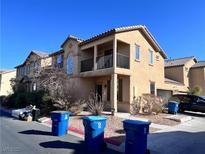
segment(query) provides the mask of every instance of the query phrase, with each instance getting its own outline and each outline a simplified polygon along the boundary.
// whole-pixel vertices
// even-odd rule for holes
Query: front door
[[[102,85],[96,85],[96,92],[98,95],[98,102],[101,98],[102,101]]]

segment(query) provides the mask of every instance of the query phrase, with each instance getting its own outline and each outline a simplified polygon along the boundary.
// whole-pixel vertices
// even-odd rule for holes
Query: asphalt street
[[[9,116],[5,113],[1,111],[0,112],[0,153],[3,154],[12,154],[16,153],[23,154],[47,154],[45,153],[52,154],[87,154],[85,153],[91,154],[86,149],[82,139],[68,134],[66,136],[60,137],[52,136],[51,133],[51,129],[48,127],[38,123],[39,122],[27,122],[18,120],[13,118]],[[100,153],[107,154],[111,153],[113,154],[117,154],[118,152],[110,150],[111,149],[107,149]]]

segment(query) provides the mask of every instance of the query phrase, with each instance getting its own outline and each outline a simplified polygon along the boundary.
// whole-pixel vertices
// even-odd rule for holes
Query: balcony
[[[110,68],[113,67],[113,54],[111,54],[104,56],[100,56],[96,58],[97,68],[97,70],[102,69]],[[129,69],[129,57],[125,55],[118,53],[117,54],[117,67],[122,68]],[[81,63],[81,72],[92,71],[93,71],[94,65],[94,58],[88,58],[90,59],[82,60]]]
[[[129,57],[125,55],[118,53],[117,54],[117,67],[122,68],[129,69]]]
[[[94,63],[94,59],[92,58],[88,58],[90,59],[82,60],[81,63],[81,72],[92,71],[93,69]]]
[[[110,55],[102,56],[97,57],[97,69],[102,69],[109,68],[113,66],[113,56],[111,53]]]

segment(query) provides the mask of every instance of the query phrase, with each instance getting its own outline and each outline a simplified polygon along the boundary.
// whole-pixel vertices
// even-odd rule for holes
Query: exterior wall
[[[194,60],[190,60],[190,61],[186,63],[183,72],[184,70],[184,84],[188,87],[190,87],[189,79],[190,77],[190,69],[196,62]]]
[[[11,79],[16,77],[16,70],[12,70],[12,71],[5,72],[1,74],[0,75],[1,75],[0,86],[0,96],[6,95],[4,96],[6,96],[12,93],[12,88],[10,84],[12,83],[10,81]]]
[[[80,53],[78,43],[79,42],[74,40],[70,40],[63,46],[64,52],[64,60],[63,65],[65,70],[67,70],[67,60],[68,56],[72,56],[73,60],[73,76],[79,75],[80,69]]]
[[[194,68],[190,69],[190,89],[192,89],[196,86],[200,86],[202,89],[202,95],[205,96],[205,68],[203,67],[199,67],[201,68]]]
[[[166,67],[165,70],[165,77],[166,77],[173,80],[183,83],[184,83],[184,66],[179,66],[177,67]]]
[[[52,57],[47,57],[49,58],[45,58],[41,59],[40,63],[41,63],[40,67],[42,67],[51,66],[52,64]]]
[[[139,31],[131,31],[129,32],[116,34],[116,39],[127,43],[130,44],[130,100],[132,100],[134,95],[135,97],[139,96],[145,93],[150,93],[150,82],[155,82],[155,86],[156,88],[164,84],[164,59],[159,52],[156,52],[143,36]],[[140,47],[140,60],[135,60],[135,45],[141,46]],[[153,51],[153,65],[149,64],[149,50]],[[157,61],[157,56],[159,57]]]

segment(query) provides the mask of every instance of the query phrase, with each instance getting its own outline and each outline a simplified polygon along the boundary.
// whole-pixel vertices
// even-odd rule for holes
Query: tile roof
[[[65,41],[61,44],[61,47],[63,47],[66,42],[70,39],[71,39],[75,40],[79,42],[83,42],[84,40],[72,35],[68,35],[68,36]]]
[[[0,74],[3,74],[11,72],[16,71],[15,69],[11,69],[9,70],[0,70]]]
[[[177,81],[167,78],[165,78],[165,82],[179,85],[185,85],[182,83]]]
[[[41,58],[45,58],[49,56],[49,54],[45,52],[42,51],[32,50],[27,57],[25,61],[21,64],[15,67],[16,68],[20,67],[24,65],[25,65],[25,64],[27,60],[28,58],[29,60],[29,58],[32,54],[36,54],[37,55]]]
[[[152,45],[156,48],[158,52],[160,52],[164,58],[168,58],[167,57],[165,53],[156,40],[151,34],[146,27],[147,26],[141,25],[137,25],[133,26],[128,26],[124,27],[116,28],[111,29],[99,34],[92,37],[88,39],[81,42],[80,41],[80,46],[84,45],[91,42],[107,36],[117,33],[125,32],[129,31],[138,30],[144,33],[147,38],[152,41]]]
[[[34,50],[30,51],[32,52],[43,58],[43,57],[47,57],[49,54],[45,52]]]
[[[205,61],[198,61],[198,62],[194,64],[191,68],[194,68],[205,67]]]
[[[50,56],[54,56],[64,52],[65,51],[61,49],[61,50],[56,51],[48,55]]]
[[[183,66],[184,65],[191,60],[194,60],[196,63],[196,60],[194,56],[190,56],[192,57],[187,57],[175,59],[165,60],[165,67],[170,67],[179,66]]]

